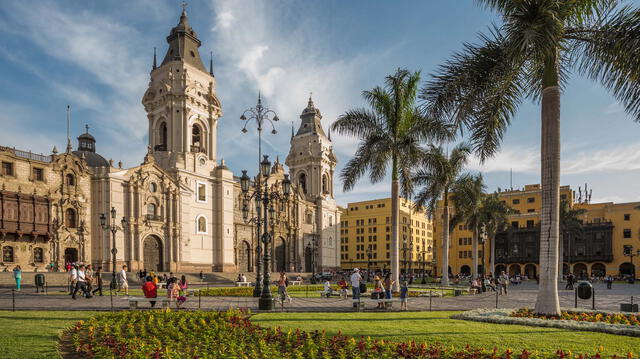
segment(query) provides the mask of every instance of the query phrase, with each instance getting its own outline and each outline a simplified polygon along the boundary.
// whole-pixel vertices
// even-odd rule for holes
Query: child
[[[400,289],[401,310],[407,310],[408,287],[408,285],[406,281],[405,280],[402,284],[401,291]]]

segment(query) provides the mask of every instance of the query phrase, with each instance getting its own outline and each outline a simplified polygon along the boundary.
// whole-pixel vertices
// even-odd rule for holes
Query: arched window
[[[162,145],[166,145],[167,143],[167,126],[165,122],[163,122],[160,127],[160,142]]]
[[[199,125],[193,125],[192,130],[192,145],[200,147],[201,145],[201,129]]]
[[[206,218],[203,216],[201,216],[197,218],[197,232],[200,233],[206,233],[207,231],[207,227]]]
[[[65,179],[65,183],[70,186],[76,185],[75,184],[75,176],[72,174],[70,173],[66,175]]]
[[[302,189],[303,193],[306,194],[307,192],[306,179],[306,175],[305,173],[301,173],[299,176],[299,184]]]
[[[77,224],[76,217],[76,211],[72,208],[68,208],[65,212],[65,226],[68,228],[76,228],[76,222]]]
[[[43,249],[38,247],[39,248],[34,248],[33,257],[34,264],[35,263],[43,263],[44,261],[43,253]]]
[[[2,249],[2,254],[3,262],[14,262],[14,252],[13,247],[9,246],[4,246]]]
[[[147,215],[152,216],[156,216],[157,211],[157,207],[156,204],[152,203],[149,203],[147,206]]]
[[[328,183],[328,178],[326,174],[323,174],[322,179],[322,193],[325,194],[329,193],[328,188],[329,188]]]

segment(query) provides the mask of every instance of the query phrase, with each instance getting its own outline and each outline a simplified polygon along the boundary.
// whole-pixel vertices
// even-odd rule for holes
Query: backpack
[[[367,289],[366,283],[362,282],[361,281],[359,285],[360,289],[361,294],[362,293],[366,293]]]

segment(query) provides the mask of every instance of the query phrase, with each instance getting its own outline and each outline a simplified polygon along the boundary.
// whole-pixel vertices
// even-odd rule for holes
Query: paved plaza
[[[90,299],[79,297],[75,301],[68,295],[59,293],[63,288],[49,288],[50,294],[36,294],[34,288],[27,287],[20,292],[15,292],[15,310],[90,310],[107,311],[112,309],[117,310],[128,309],[128,302],[123,295],[110,297],[108,289],[103,297],[96,296]],[[409,298],[408,310],[424,311],[433,310],[464,310],[496,307],[496,292],[488,292],[477,295],[467,295],[455,297],[429,297]],[[351,299],[329,298],[321,298],[315,291],[309,291],[309,297],[293,298],[292,302],[277,303],[275,311],[310,312],[330,312],[353,311]],[[640,284],[614,284],[613,289],[607,290],[605,284],[595,283],[596,309],[618,311],[621,303],[628,303],[633,295],[636,302],[640,301]],[[190,309],[225,310],[229,308],[245,308],[254,311],[258,310],[258,299],[251,297],[204,297],[190,296],[183,307]],[[497,296],[497,306],[501,308],[534,307],[537,291],[537,286],[535,281],[509,286],[509,294]],[[9,287],[0,288],[0,310],[11,310],[13,305],[12,291]],[[564,290],[564,283],[561,282],[560,299],[562,308],[574,308],[574,291]],[[365,299],[365,310],[378,311],[374,300]],[[578,308],[591,309],[591,301],[578,300]],[[393,310],[398,310],[400,304],[395,302]],[[148,305],[144,303],[140,306],[144,309]]]

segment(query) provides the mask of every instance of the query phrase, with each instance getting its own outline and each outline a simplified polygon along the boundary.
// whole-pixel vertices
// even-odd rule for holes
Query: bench
[[[251,283],[252,282],[235,282],[236,287],[240,287],[244,286],[249,287]]]
[[[124,299],[128,300],[130,309],[138,309],[138,303],[142,302],[146,302],[149,303],[153,301],[157,303],[159,302],[164,310],[168,308],[169,301],[168,298],[164,297],[151,298],[141,297],[128,297]]]
[[[355,305],[356,310],[359,312],[364,310],[365,308],[365,303],[359,299],[352,299],[352,304]]]
[[[289,282],[292,284],[290,285],[301,285],[302,283],[302,281],[294,280]]]

